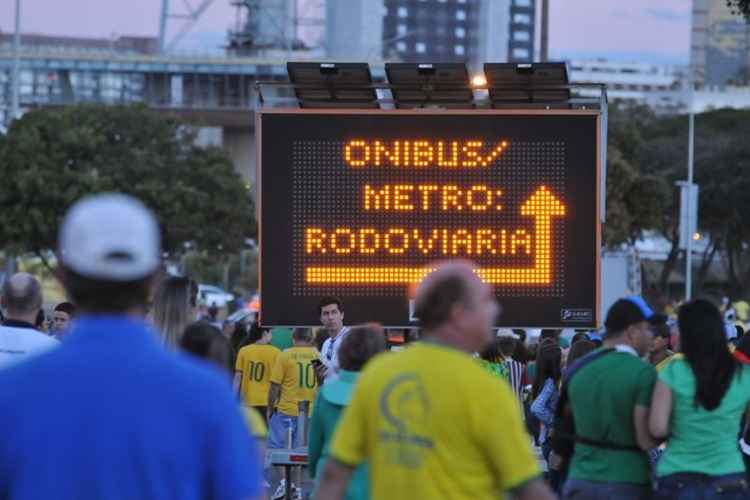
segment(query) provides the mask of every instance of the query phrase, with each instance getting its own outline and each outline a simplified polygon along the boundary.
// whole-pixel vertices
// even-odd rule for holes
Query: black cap
[[[616,301],[609,309],[605,322],[606,331],[608,334],[620,332],[624,330],[629,326],[644,321],[650,321],[654,316],[653,312],[641,297],[628,297]]]

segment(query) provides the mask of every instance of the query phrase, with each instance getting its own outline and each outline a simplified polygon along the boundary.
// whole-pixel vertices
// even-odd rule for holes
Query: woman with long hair
[[[195,321],[197,304],[198,286],[193,280],[187,277],[170,276],[162,281],[155,294],[151,314],[154,325],[161,334],[163,343],[174,348],[178,346],[187,325]]]
[[[695,300],[680,307],[678,318],[682,358],[672,360],[659,373],[652,397],[649,430],[655,438],[668,440],[667,446],[657,465],[657,490],[654,498],[676,500],[688,498],[710,498],[733,499],[747,498],[750,494],[745,476],[745,468],[737,443],[737,436],[742,415],[750,400],[750,369],[740,364],[729,352],[722,318],[717,307],[705,300]]]
[[[532,402],[530,410],[542,425],[539,439],[545,460],[549,460],[549,454],[551,449],[549,437],[552,430],[556,408],[559,397],[559,388],[562,372],[562,350],[557,344],[556,339],[545,339],[540,344],[537,354],[535,379],[532,388]],[[558,477],[555,470],[549,469],[549,475],[550,485],[554,490],[558,490]]]

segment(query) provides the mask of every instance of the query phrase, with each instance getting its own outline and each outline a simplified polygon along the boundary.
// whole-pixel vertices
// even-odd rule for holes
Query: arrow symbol
[[[480,268],[475,271],[483,281],[493,284],[519,284],[523,285],[550,284],[552,280],[552,267],[551,262],[552,236],[551,227],[552,217],[560,217],[566,215],[566,207],[544,186],[540,186],[537,190],[521,207],[521,215],[535,217],[535,247],[534,266],[530,268]]]

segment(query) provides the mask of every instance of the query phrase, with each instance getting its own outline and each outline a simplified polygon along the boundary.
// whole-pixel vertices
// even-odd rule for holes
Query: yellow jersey
[[[332,441],[330,454],[340,462],[352,466],[368,461],[370,480],[370,497],[393,500],[445,498],[458,499],[497,499],[506,491],[519,487],[541,474],[530,444],[531,440],[524,427],[519,403],[506,382],[487,372],[468,355],[448,347],[422,341],[401,352],[381,355],[370,362],[358,382],[350,406],[345,410]]]
[[[319,358],[319,352],[313,347],[304,346],[285,349],[277,358],[271,377],[271,382],[281,385],[281,393],[277,408],[280,412],[290,416],[298,416],[299,412],[298,402],[309,401],[311,406],[315,398],[317,387],[317,377],[312,361]]]
[[[240,374],[239,390],[243,403],[249,406],[267,406],[272,372],[277,359],[281,352],[278,348],[268,344],[252,344],[241,348],[236,359],[235,371]]]

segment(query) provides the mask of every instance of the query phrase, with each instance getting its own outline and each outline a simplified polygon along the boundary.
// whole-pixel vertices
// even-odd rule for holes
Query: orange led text
[[[386,166],[420,168],[435,167],[448,169],[467,168],[481,168],[488,167],[508,146],[508,141],[500,141],[493,144],[478,140],[429,140],[421,139],[392,141],[355,139],[347,142],[344,148],[344,160],[348,166],[357,168]]]

